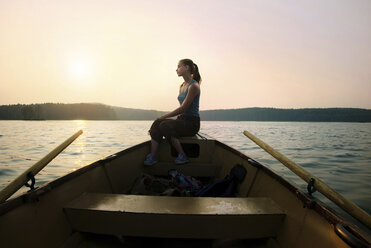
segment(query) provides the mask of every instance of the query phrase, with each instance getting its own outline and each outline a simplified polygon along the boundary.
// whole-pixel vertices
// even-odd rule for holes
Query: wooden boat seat
[[[195,177],[207,177],[212,178],[216,176],[217,170],[217,166],[212,164],[202,163],[189,163],[182,165],[177,165],[173,162],[160,162],[153,166],[148,166],[144,168],[144,172],[155,176],[165,176],[169,175],[168,171],[174,169],[184,174],[185,175],[187,175]]]
[[[92,193],[85,193],[67,205],[64,210],[73,228],[78,231],[102,234],[172,238],[206,238],[210,239],[223,238],[262,238],[275,236],[285,215],[275,202],[268,198],[222,198],[200,197],[174,197]]]

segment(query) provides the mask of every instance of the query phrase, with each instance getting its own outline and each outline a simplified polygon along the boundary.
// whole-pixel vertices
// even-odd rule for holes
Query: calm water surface
[[[305,183],[242,134],[243,129],[249,131],[318,177],[344,196],[371,214],[371,123],[323,123],[301,122],[201,122],[201,132],[213,137],[239,150],[267,166],[301,188],[306,189]],[[148,121],[0,121],[0,189],[13,179],[81,128],[85,132],[36,176],[38,186],[104,157],[149,139],[148,130],[152,122]],[[318,192],[315,196],[328,203]]]

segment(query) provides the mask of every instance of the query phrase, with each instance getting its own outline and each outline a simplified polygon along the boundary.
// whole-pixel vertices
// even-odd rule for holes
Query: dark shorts
[[[195,116],[189,116],[181,115],[174,119],[158,119],[154,121],[149,131],[151,138],[158,142],[162,141],[162,137],[165,137],[169,142],[171,139],[171,137],[178,138],[180,137],[193,136],[199,131],[200,127],[200,118]]]

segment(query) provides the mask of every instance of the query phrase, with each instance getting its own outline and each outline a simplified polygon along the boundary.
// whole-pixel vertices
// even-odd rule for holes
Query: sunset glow
[[[91,69],[87,61],[81,60],[77,60],[70,63],[69,72],[72,78],[79,80],[83,80],[88,78],[89,77],[91,73]]]
[[[177,77],[175,70],[179,59],[190,58],[198,64],[202,78],[200,109],[259,107],[294,108],[319,107],[352,107],[371,108],[370,96],[371,92],[371,28],[371,2],[358,0],[352,1],[293,1],[289,0],[237,1],[197,1],[163,0],[158,2],[141,0],[135,1],[120,0],[98,1],[41,1],[16,0],[0,2],[0,104],[59,102],[65,103],[84,102],[97,102],[105,104],[132,108],[166,110],[174,109],[178,104],[176,98],[182,79]]]

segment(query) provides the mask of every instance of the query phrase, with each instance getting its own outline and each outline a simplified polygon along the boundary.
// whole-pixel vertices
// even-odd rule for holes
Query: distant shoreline
[[[135,109],[129,108],[115,107],[97,103],[85,103],[71,104],[49,103],[43,104],[33,104],[25,105],[21,104],[11,105],[0,105],[0,120],[25,120],[29,121],[54,120],[129,120],[138,121],[142,120],[151,121],[164,114],[164,111]],[[241,121],[286,122],[355,122],[360,123],[371,122],[371,109],[349,108],[311,108],[293,109],[263,108],[257,107],[253,108],[225,109],[200,111],[201,121]]]
[[[301,123],[361,123],[359,124],[366,123],[371,123],[371,121],[280,121],[270,120],[266,121],[246,120],[205,120],[201,119],[201,122],[276,122],[280,123],[278,122],[286,123],[284,122],[296,123],[294,122]],[[0,122],[5,121],[25,121],[29,122],[38,121],[134,121],[132,122],[139,121],[154,121],[155,119],[149,120],[151,119],[145,120],[144,119],[138,120],[132,119],[128,120],[120,119],[93,119],[95,120],[89,119],[57,119],[37,120],[30,120],[10,119],[0,119]]]

